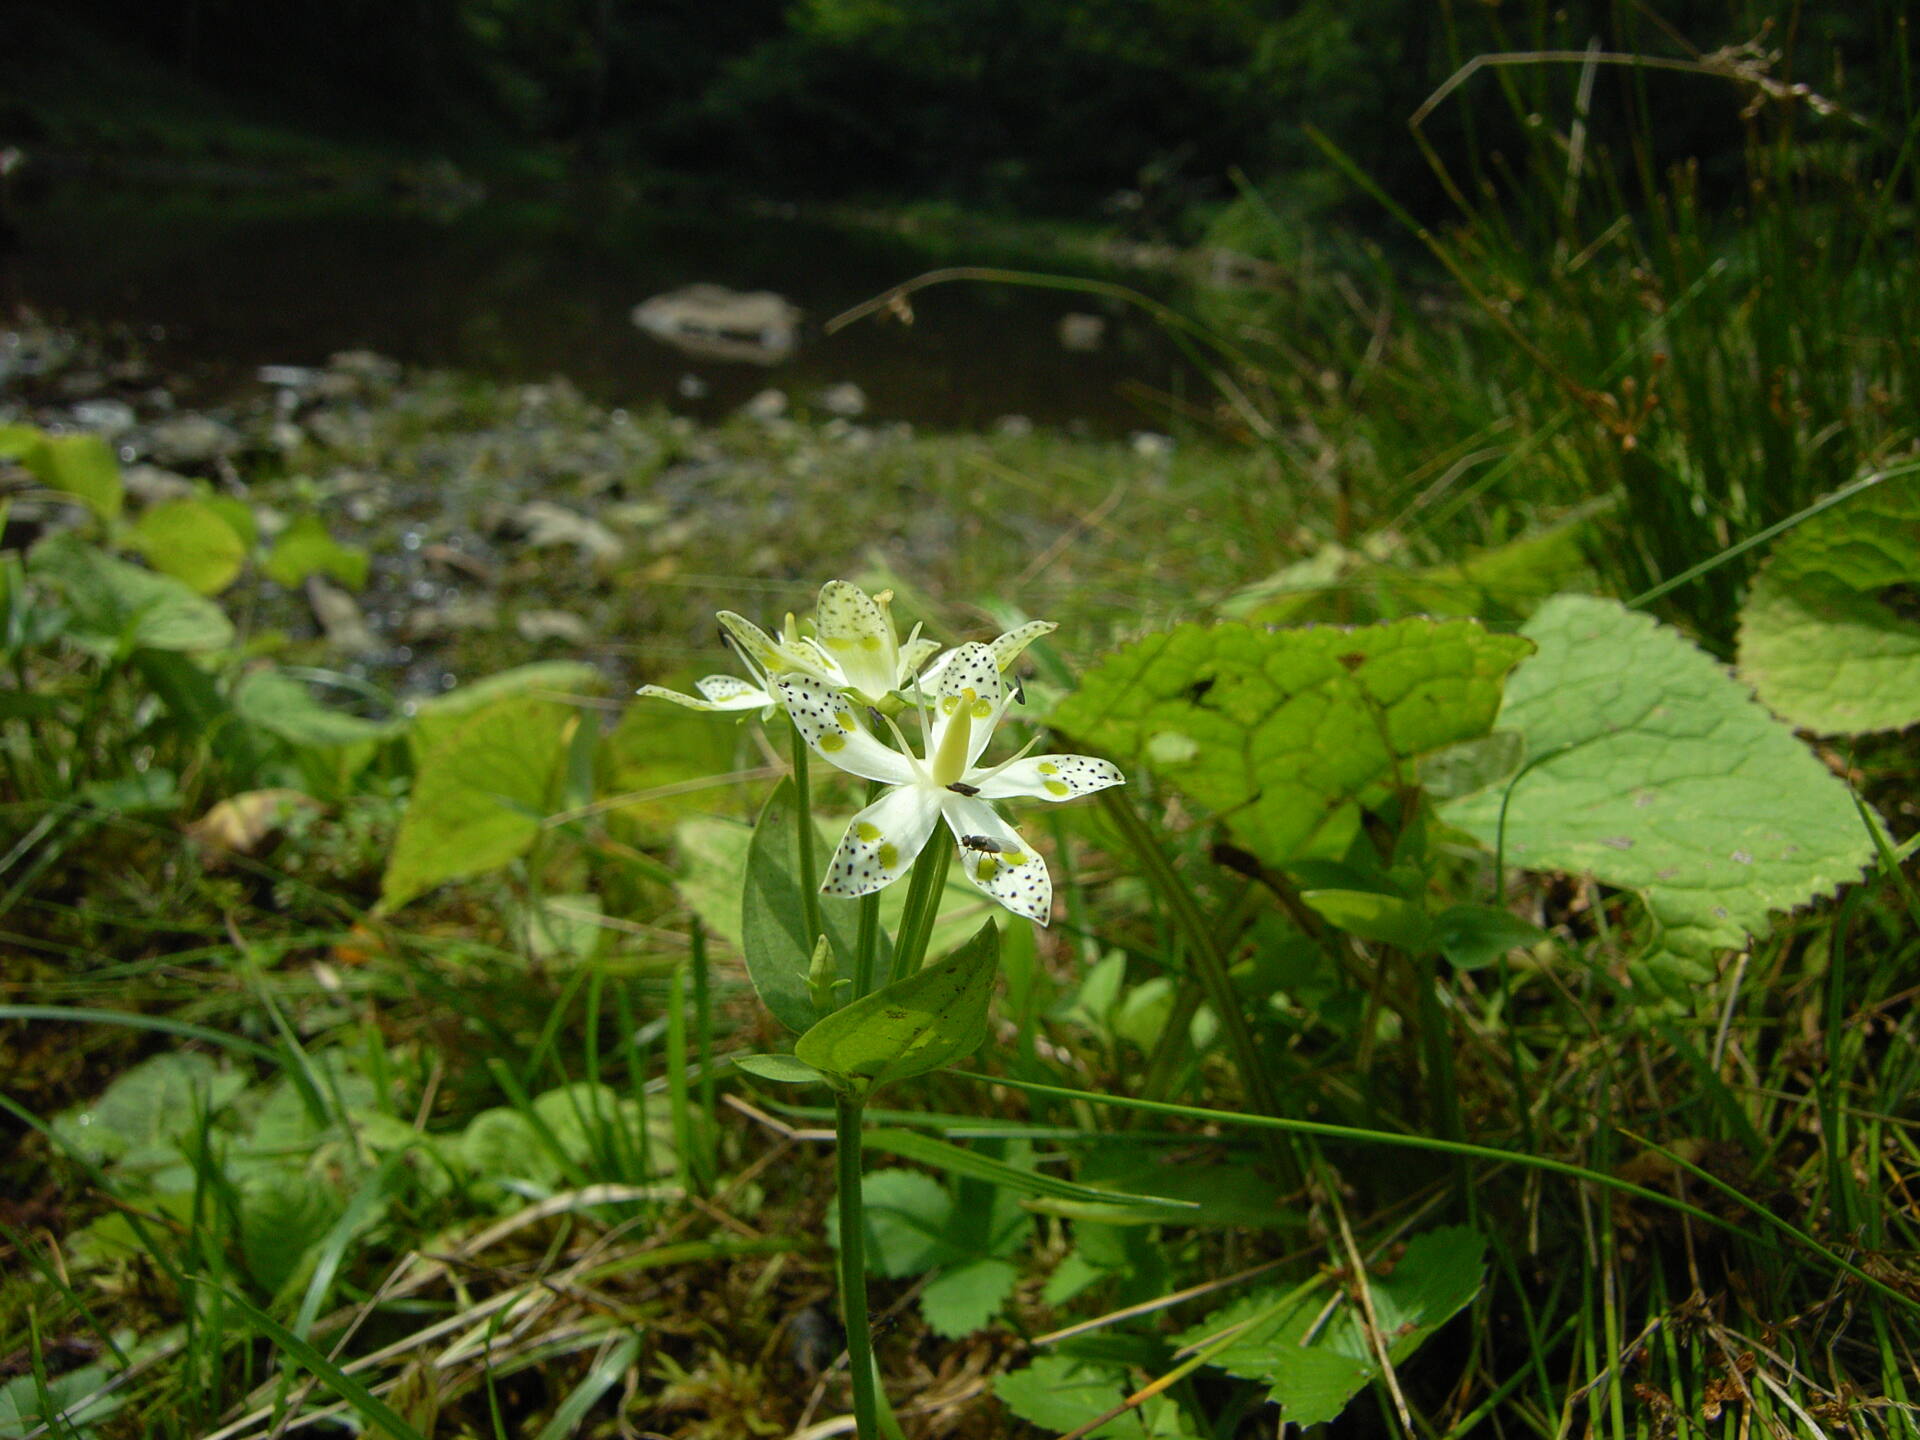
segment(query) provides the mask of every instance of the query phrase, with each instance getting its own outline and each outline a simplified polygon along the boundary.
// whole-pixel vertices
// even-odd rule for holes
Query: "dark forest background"
[[[1685,59],[1755,44],[1778,73],[1872,114],[1896,98],[1907,67],[1882,62],[1912,45],[1899,5],[1764,6],[1732,0],[1673,0],[1654,6],[1590,0],[1559,7],[1377,0],[677,0],[14,0],[0,52],[0,141],[123,152],[244,149],[247,124],[330,144],[434,151],[480,167],[536,151],[562,167],[715,179],[781,198],[937,199],[1045,213],[1084,213],[1104,199],[1167,215],[1230,192],[1230,174],[1292,179],[1308,209],[1341,193],[1306,127],[1317,128],[1416,211],[1440,200],[1406,118],[1464,60],[1484,52],[1588,47]],[[1641,161],[1703,156],[1710,183],[1736,189],[1742,136],[1737,97],[1703,104],[1700,77],[1603,69],[1594,139],[1653,147]],[[1567,66],[1554,79],[1520,68],[1476,77],[1474,87],[1508,86],[1520,105],[1444,105],[1427,130],[1435,142],[1495,154],[1534,85],[1566,86]],[[198,110],[219,110],[225,123],[195,130]]]

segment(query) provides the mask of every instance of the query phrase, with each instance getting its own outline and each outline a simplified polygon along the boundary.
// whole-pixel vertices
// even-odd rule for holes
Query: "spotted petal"
[[[752,670],[770,677],[793,673],[808,675],[838,683],[840,679],[836,666],[809,641],[801,640],[795,643],[775,639],[745,617],[730,611],[719,611],[717,617],[736,649]]]
[[[942,752],[942,743],[948,729],[959,718],[963,705],[967,708],[970,727],[967,737],[965,768],[971,770],[984,750],[1006,704],[1008,694],[989,647],[975,642],[957,648],[942,668],[930,693],[933,727],[927,751],[929,758]]]
[[[919,635],[916,630],[915,635],[901,645],[897,681],[897,686],[904,688],[912,684],[916,674],[924,663],[941,649],[938,641]]]
[[[1062,801],[1125,783],[1123,773],[1109,761],[1086,756],[1053,754],[1017,760],[997,771],[987,771],[984,778],[967,777],[984,799],[995,800],[1022,797],[1054,801]]]
[[[898,645],[892,621],[881,603],[850,582],[829,580],[819,592],[815,622],[820,645],[841,669],[848,685],[867,699],[877,701],[897,685]]]
[[[806,744],[830,763],[861,777],[894,785],[909,785],[918,777],[915,768],[904,756],[880,743],[860,723],[849,700],[833,686],[809,676],[787,675],[774,679],[774,689]]]
[[[702,678],[695,683],[701,697],[692,696],[657,685],[645,685],[636,692],[640,697],[660,698],[693,710],[709,712],[742,711],[757,709],[771,710],[775,699],[763,690],[736,677],[715,675]]]
[[[1017,831],[983,801],[946,793],[941,796],[940,807],[961,848],[962,866],[971,881],[993,899],[1014,912],[1045,926],[1050,920],[1052,893],[1050,876],[1044,862]]]
[[[997,668],[1004,674],[1033,642],[1058,628],[1054,621],[1032,621],[1000,635],[987,647],[992,651]],[[932,663],[920,680],[921,685],[930,692],[937,683],[940,676],[958,652],[950,649]]]
[[[1032,621],[1002,634],[992,642],[991,647],[996,664],[1002,672],[1006,672],[1031,643],[1057,629],[1057,623],[1048,621]]]
[[[904,875],[925,846],[940,814],[940,803],[927,788],[909,785],[891,790],[854,817],[827,868],[822,893],[852,898],[879,890]]]

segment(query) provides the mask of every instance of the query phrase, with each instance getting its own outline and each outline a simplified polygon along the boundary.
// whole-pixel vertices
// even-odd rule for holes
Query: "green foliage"
[[[1180,1343],[1198,1347],[1230,1335],[1226,1348],[1209,1353],[1211,1362],[1229,1373],[1266,1384],[1283,1420],[1303,1427],[1333,1421],[1362,1387],[1381,1375],[1376,1343],[1370,1338],[1367,1314],[1356,1297],[1349,1296],[1329,1320],[1324,1297],[1310,1285],[1287,1291],[1265,1289],[1251,1293],[1186,1330]],[[1427,1232],[1412,1240],[1388,1277],[1365,1279],[1378,1337],[1392,1363],[1401,1364],[1481,1290],[1486,1240],[1471,1230],[1457,1227]]]
[[[1741,613],[1738,669],[1769,707],[1796,726],[1821,734],[1859,734],[1904,728],[1920,721],[1920,623],[1913,600],[1920,591],[1920,480],[1910,475],[1889,481],[1806,520],[1778,541],[1756,576]]]
[[[110,523],[118,518],[125,500],[117,459],[110,445],[97,434],[55,435],[26,426],[0,426],[0,455],[14,459],[49,488],[73,496],[101,521]]]
[[[767,799],[753,832],[747,854],[740,924],[741,948],[757,994],[770,1013],[792,1032],[807,1031],[821,1018],[813,999],[809,979],[814,947],[808,934],[800,881],[795,792],[791,778],[784,778]],[[819,896],[819,910],[835,959],[834,978],[852,983],[856,917],[853,902]]]
[[[1059,1355],[1046,1355],[1025,1368],[1001,1374],[994,1382],[994,1393],[1013,1414],[1046,1431],[1067,1433],[1116,1408],[1134,1388],[1123,1368]],[[1090,1431],[1090,1440],[1193,1440],[1200,1433],[1189,1427],[1175,1402],[1162,1394]]]
[[[213,595],[225,589],[239,576],[251,547],[248,536],[235,529],[229,511],[201,500],[180,499],[162,503],[144,512],[132,528],[128,539],[158,572],[177,578],[202,595]]]
[[[1671,630],[1609,601],[1566,595],[1544,607],[1525,630],[1540,649],[1514,673],[1499,723],[1525,736],[1532,761],[1511,786],[1454,803],[1445,817],[1523,867],[1581,872],[1642,893],[1655,928],[1647,978],[1668,993],[1678,993],[1691,969],[1659,958],[1661,953],[1697,959],[1766,931],[1770,911],[1792,909],[1856,878],[1873,853],[1871,840],[1848,792],[1790,732],[1766,714],[1718,664]]]
[[[14,1377],[0,1387],[0,1440],[25,1440],[30,1435],[55,1434],[84,1440],[125,1406],[125,1396],[105,1390],[111,1373],[103,1366],[87,1365],[47,1379],[43,1392],[36,1376],[30,1373]]]
[[[504,698],[468,716],[450,729],[422,758],[409,805],[381,882],[382,906],[394,910],[443,881],[492,870],[524,854],[533,845],[555,805],[565,757],[562,734],[578,720],[573,711],[558,703],[529,695]]]
[[[235,629],[220,608],[179,580],[121,561],[73,536],[56,536],[35,547],[29,558],[28,575],[54,587],[71,610],[65,634],[76,643],[102,655],[123,655],[137,649],[184,652],[220,650],[234,641]]]
[[[972,1054],[986,1039],[989,1000],[998,970],[998,928],[990,919],[963,946],[911,975],[878,988],[820,1019],[796,1041],[795,1055],[840,1086],[866,1094],[886,1084],[935,1070]]]
[[[334,580],[351,590],[364,588],[370,559],[363,548],[341,544],[333,539],[324,522],[314,515],[302,515],[294,519],[276,538],[261,567],[263,575],[291,589],[315,574]]]
[[[906,1278],[939,1271],[920,1291],[921,1311],[936,1333],[955,1339],[985,1327],[1010,1295],[1021,1271],[1014,1261],[1027,1248],[1035,1224],[1011,1191],[981,1182],[962,1181],[951,1189],[923,1172],[884,1168],[863,1177],[865,1254],[869,1272],[893,1278]],[[837,1246],[836,1226],[828,1234]]]
[[[1224,819],[1237,841],[1271,863],[1343,853],[1359,828],[1361,810],[1413,781],[1416,757],[1485,733],[1494,718],[1506,674],[1531,647],[1524,639],[1491,634],[1472,621],[1408,620],[1348,630],[1325,627],[1275,632],[1238,625],[1185,625],[1134,641],[1092,669],[1052,718],[1056,727],[1126,761],[1149,764]]]

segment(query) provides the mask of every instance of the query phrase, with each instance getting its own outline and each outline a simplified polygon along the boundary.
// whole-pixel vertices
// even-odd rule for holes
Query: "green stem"
[[[929,840],[915,861],[896,939],[890,978],[897,981],[918,971],[923,961],[939,905],[949,858],[944,836],[936,833]]]
[[[852,1383],[857,1440],[880,1440],[879,1404],[866,1293],[861,1146],[864,1099],[837,1094],[835,1101],[840,1243],[840,1281],[843,1322],[847,1341],[849,1373]]]
[[[696,915],[692,922],[690,933],[690,963],[692,976],[696,1031],[696,1054],[699,1071],[702,1120],[701,1146],[699,1153],[707,1183],[712,1184],[716,1166],[714,1125],[717,1114],[715,1070],[712,1049],[712,1013],[709,965],[702,924]]]
[[[1228,972],[1228,963],[1216,932],[1136,809],[1114,789],[1101,792],[1099,801],[1168,905],[1177,924],[1187,940],[1192,966],[1234,1054],[1248,1098],[1258,1112],[1270,1116],[1279,1116],[1279,1106]]]
[[[815,855],[815,833],[811,818],[810,789],[810,757],[808,747],[798,728],[790,723],[791,735],[791,760],[796,796],[796,841],[804,922],[807,934],[807,952],[810,956],[823,930],[820,911],[818,886],[819,881]]]

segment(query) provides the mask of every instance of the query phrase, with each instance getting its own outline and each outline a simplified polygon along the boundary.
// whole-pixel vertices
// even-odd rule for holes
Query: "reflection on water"
[[[871,416],[945,427],[983,426],[1008,413],[1107,434],[1165,423],[1120,392],[1127,385],[1174,386],[1178,357],[1150,321],[1112,307],[1098,353],[1071,353],[1059,340],[1064,315],[1103,309],[1091,296],[974,284],[934,287],[913,297],[914,323],[871,319],[827,338],[823,320],[936,264],[1008,264],[1008,257],[950,246],[936,255],[897,235],[713,211],[669,213],[586,203],[488,201],[446,221],[360,195],[255,193],[185,196],[153,188],[104,191],[63,182],[18,211],[20,238],[0,300],[28,304],[50,321],[127,325],[166,337],[155,352],[162,364],[199,367],[215,383],[265,364],[312,364],[337,350],[366,347],[410,362],[535,381],[562,372],[603,403],[636,406],[658,401],[701,416],[728,412],[768,385],[786,389],[801,403],[838,382],[855,381],[868,395]],[[639,331],[629,313],[646,298],[699,281],[783,294],[805,311],[801,347],[791,359],[773,366],[694,359]]]

